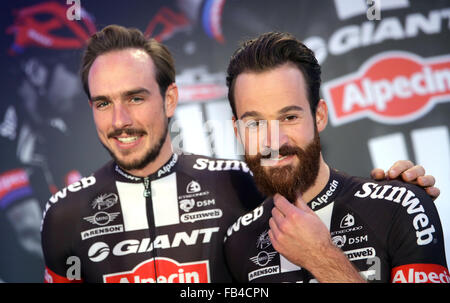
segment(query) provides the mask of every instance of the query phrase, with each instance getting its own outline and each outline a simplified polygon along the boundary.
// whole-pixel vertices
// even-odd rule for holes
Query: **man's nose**
[[[115,129],[119,129],[123,128],[132,124],[132,119],[129,111],[127,107],[119,103],[120,104],[115,104],[113,111],[113,126]]]
[[[286,134],[281,127],[278,120],[272,120],[267,122],[265,129],[262,133],[263,138],[262,139],[262,147],[264,151],[266,149],[278,151],[281,146],[288,142],[288,138]]]

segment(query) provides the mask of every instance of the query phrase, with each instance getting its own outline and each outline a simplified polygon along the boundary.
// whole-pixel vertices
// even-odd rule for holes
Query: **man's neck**
[[[330,170],[328,166],[323,159],[322,155],[321,153],[320,158],[319,171],[315,181],[314,185],[312,186],[307,190],[303,193],[301,195],[302,199],[306,204],[310,201],[322,191],[327,184],[330,176]]]
[[[165,163],[169,161],[173,154],[172,146],[170,137],[168,134],[167,137],[160,151],[158,156],[151,162],[147,164],[147,166],[142,169],[134,170],[124,170],[128,173],[135,176],[140,177],[145,177],[150,175],[154,173],[160,169]]]

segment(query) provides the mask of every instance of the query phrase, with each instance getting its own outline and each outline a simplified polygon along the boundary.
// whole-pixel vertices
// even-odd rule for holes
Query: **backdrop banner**
[[[225,83],[226,69],[230,57],[241,41],[268,31],[285,31],[293,34],[313,49],[322,67],[322,95],[329,108],[329,125],[321,135],[325,160],[333,167],[353,175],[368,176],[373,166],[388,169],[395,160],[408,159],[425,167],[428,174],[434,175],[441,194],[436,203],[444,230],[447,257],[450,251],[450,4],[447,0],[381,0],[377,2],[361,0],[282,1],[272,0],[155,0],[149,1],[89,0],[49,1],[16,0],[0,2],[1,101],[0,106],[0,279],[5,282],[42,282],[44,273],[40,236],[40,230],[43,208],[51,194],[100,168],[110,157],[98,141],[90,108],[79,79],[80,60],[86,41],[91,34],[112,23],[137,28],[166,45],[175,57],[180,100],[176,113],[169,126],[175,150],[225,158],[242,158],[242,147],[235,141]]]

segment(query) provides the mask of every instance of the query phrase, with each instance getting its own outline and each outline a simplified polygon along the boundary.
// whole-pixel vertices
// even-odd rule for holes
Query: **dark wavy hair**
[[[292,35],[288,33],[274,32],[269,32],[261,35],[256,38],[245,41],[233,54],[227,69],[227,76],[226,81],[228,88],[228,97],[233,114],[237,118],[235,103],[234,92],[235,81],[239,74],[246,72],[262,72],[270,70],[280,66],[286,63],[292,63],[299,68],[303,75],[307,86],[307,95],[313,117],[315,117],[318,102],[320,99],[321,69],[312,51]]]

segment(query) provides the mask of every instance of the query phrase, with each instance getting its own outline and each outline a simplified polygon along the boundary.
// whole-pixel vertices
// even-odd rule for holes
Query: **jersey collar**
[[[154,173],[146,177],[150,179],[151,180],[161,178],[169,174],[173,171],[175,166],[177,163],[178,159],[178,155],[175,153],[173,153],[169,160],[163,165]],[[132,175],[128,173],[121,168],[119,166],[117,163],[114,163],[114,169],[115,173],[119,175],[121,178],[125,178],[128,182],[142,182],[144,178],[145,177],[140,177]]]
[[[312,210],[316,211],[328,205],[334,201],[336,197],[342,188],[344,184],[345,177],[335,169],[330,169],[330,176],[328,182],[321,192],[312,199],[308,204]]]

